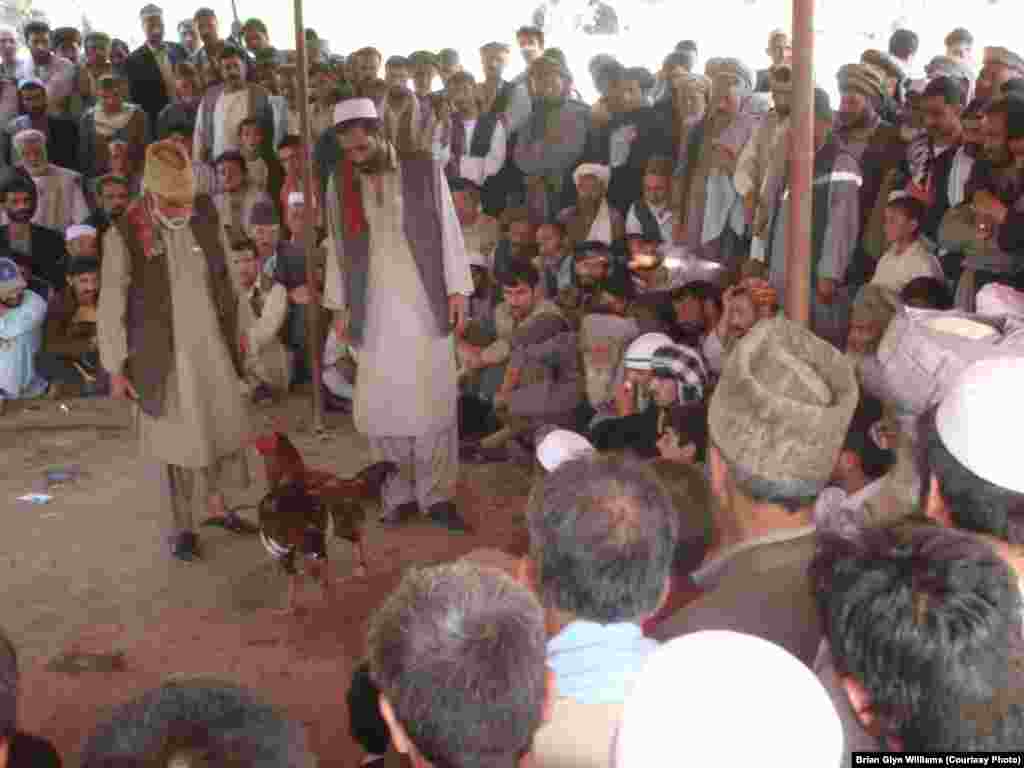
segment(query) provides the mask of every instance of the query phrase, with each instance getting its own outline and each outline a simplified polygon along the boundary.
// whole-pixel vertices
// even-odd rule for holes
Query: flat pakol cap
[[[193,202],[195,195],[195,183],[192,163],[184,149],[172,140],[163,140],[147,146],[143,188],[173,203],[185,204]]]
[[[761,320],[741,339],[727,361],[709,409],[709,434],[724,458],[756,476],[771,481],[798,481],[824,486],[831,476],[860,395],[853,365],[841,352],[806,329],[782,317]]]

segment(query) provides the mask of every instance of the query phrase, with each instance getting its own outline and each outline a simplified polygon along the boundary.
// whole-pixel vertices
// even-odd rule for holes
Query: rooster
[[[269,491],[259,504],[261,539],[272,556],[279,560],[290,577],[288,611],[293,609],[298,580],[294,560],[299,553],[312,563],[315,578],[322,576],[318,561],[327,561],[324,537],[329,517],[333,523],[334,536],[353,543],[358,560],[357,575],[366,575],[367,567],[362,531],[369,505],[380,505],[383,486],[399,468],[392,462],[378,462],[365,468],[352,478],[344,479],[326,471],[307,468],[298,450],[284,433],[275,430],[253,440],[252,445],[264,458]],[[326,592],[328,588],[325,575],[321,580]]]

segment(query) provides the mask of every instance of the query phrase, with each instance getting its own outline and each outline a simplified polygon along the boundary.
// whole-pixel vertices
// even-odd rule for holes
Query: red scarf
[[[360,186],[355,179],[355,170],[352,160],[346,156],[343,160],[342,170],[343,232],[344,237],[352,237],[360,235],[369,227],[365,214]]]

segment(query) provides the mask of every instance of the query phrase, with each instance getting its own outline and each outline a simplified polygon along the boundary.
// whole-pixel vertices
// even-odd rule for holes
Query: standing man
[[[259,84],[247,84],[245,80],[247,64],[245,54],[239,49],[231,45],[225,45],[219,56],[224,82],[208,88],[201,102],[195,127],[193,157],[200,162],[210,163],[227,150],[238,150],[240,145],[240,128],[243,121],[251,117],[257,118],[262,126],[266,154],[273,154],[274,118],[268,92]]]
[[[47,101],[51,114],[57,115],[62,111],[66,100],[72,92],[76,68],[71,62],[55,55],[51,48],[50,30],[49,25],[41,21],[32,21],[24,26],[24,39],[31,56],[21,63],[18,74],[19,79],[37,79],[44,84],[47,94]]]
[[[460,227],[440,164],[425,154],[400,155],[382,137],[377,110],[370,99],[360,98],[341,101],[335,111],[335,124],[343,153],[327,180],[328,255],[324,305],[336,313],[335,334],[359,349],[359,367],[354,406],[355,427],[369,438],[375,456],[396,462],[402,469],[384,488],[384,522],[398,523],[424,509],[432,522],[459,533],[467,529],[452,500],[458,471],[457,392],[453,333],[461,331],[473,285]],[[412,119],[408,111],[401,119]]]
[[[792,56],[792,47],[788,33],[778,28],[771,33],[766,51],[772,62],[770,68],[758,70],[755,91],[761,93],[769,93],[772,89],[772,72],[779,67],[790,64]]]
[[[12,27],[0,27],[0,75],[4,78],[16,80],[18,76],[18,69],[19,63],[17,59],[18,43],[16,32]]]
[[[179,44],[164,41],[163,11],[155,5],[148,5],[142,9],[140,16],[146,43],[132,53],[125,65],[125,72],[130,83],[131,101],[139,105],[148,114],[150,126],[156,126],[160,111],[174,100],[176,89],[174,68],[188,57],[185,51]]]
[[[185,19],[178,23],[177,30],[179,37],[179,43],[189,57],[193,57],[198,50],[198,39],[193,19]]]
[[[172,543],[173,556],[186,562],[200,555],[193,514],[207,511],[232,531],[243,531],[244,524],[237,516],[227,514],[222,490],[229,467],[245,473],[243,443],[249,427],[240,384],[242,369],[238,340],[237,305],[221,243],[217,212],[207,197],[195,197],[192,164],[186,152],[174,141],[153,143],[147,150],[143,200],[134,204],[105,235],[101,281],[103,285],[97,315],[101,364],[111,373],[111,396],[132,399],[139,405],[138,426],[141,456],[149,463],[148,478],[175,527]]]

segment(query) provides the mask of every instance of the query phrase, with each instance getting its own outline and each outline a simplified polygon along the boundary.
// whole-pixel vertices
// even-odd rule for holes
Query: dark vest
[[[494,111],[479,115],[473,134],[468,153],[469,157],[481,158],[487,156],[490,150],[493,137],[499,118],[499,112]]]
[[[440,202],[436,196],[439,169],[431,153],[402,153],[398,155],[402,184],[403,206],[403,231],[415,261],[429,302],[435,318],[437,335],[444,336],[451,332],[448,305],[448,293],[445,281],[442,227]],[[350,314],[348,327],[350,338],[358,344],[362,341],[366,319],[366,300],[369,272],[370,232],[365,230],[362,234],[353,236],[343,232],[341,272],[344,276],[345,302]],[[336,167],[336,185],[341,212],[345,209],[340,171],[342,166],[340,161]]]
[[[126,214],[112,222],[124,240],[130,255],[130,284],[127,297],[126,326],[129,358],[126,372],[138,394],[140,407],[149,417],[158,418],[164,414],[167,378],[174,366],[173,309],[167,258],[166,253],[154,253],[149,259],[145,255],[141,241]],[[208,196],[196,198],[190,226],[195,240],[207,260],[210,292],[219,321],[221,333],[237,372],[241,375],[243,370],[238,342],[237,305],[220,236],[218,213]]]

